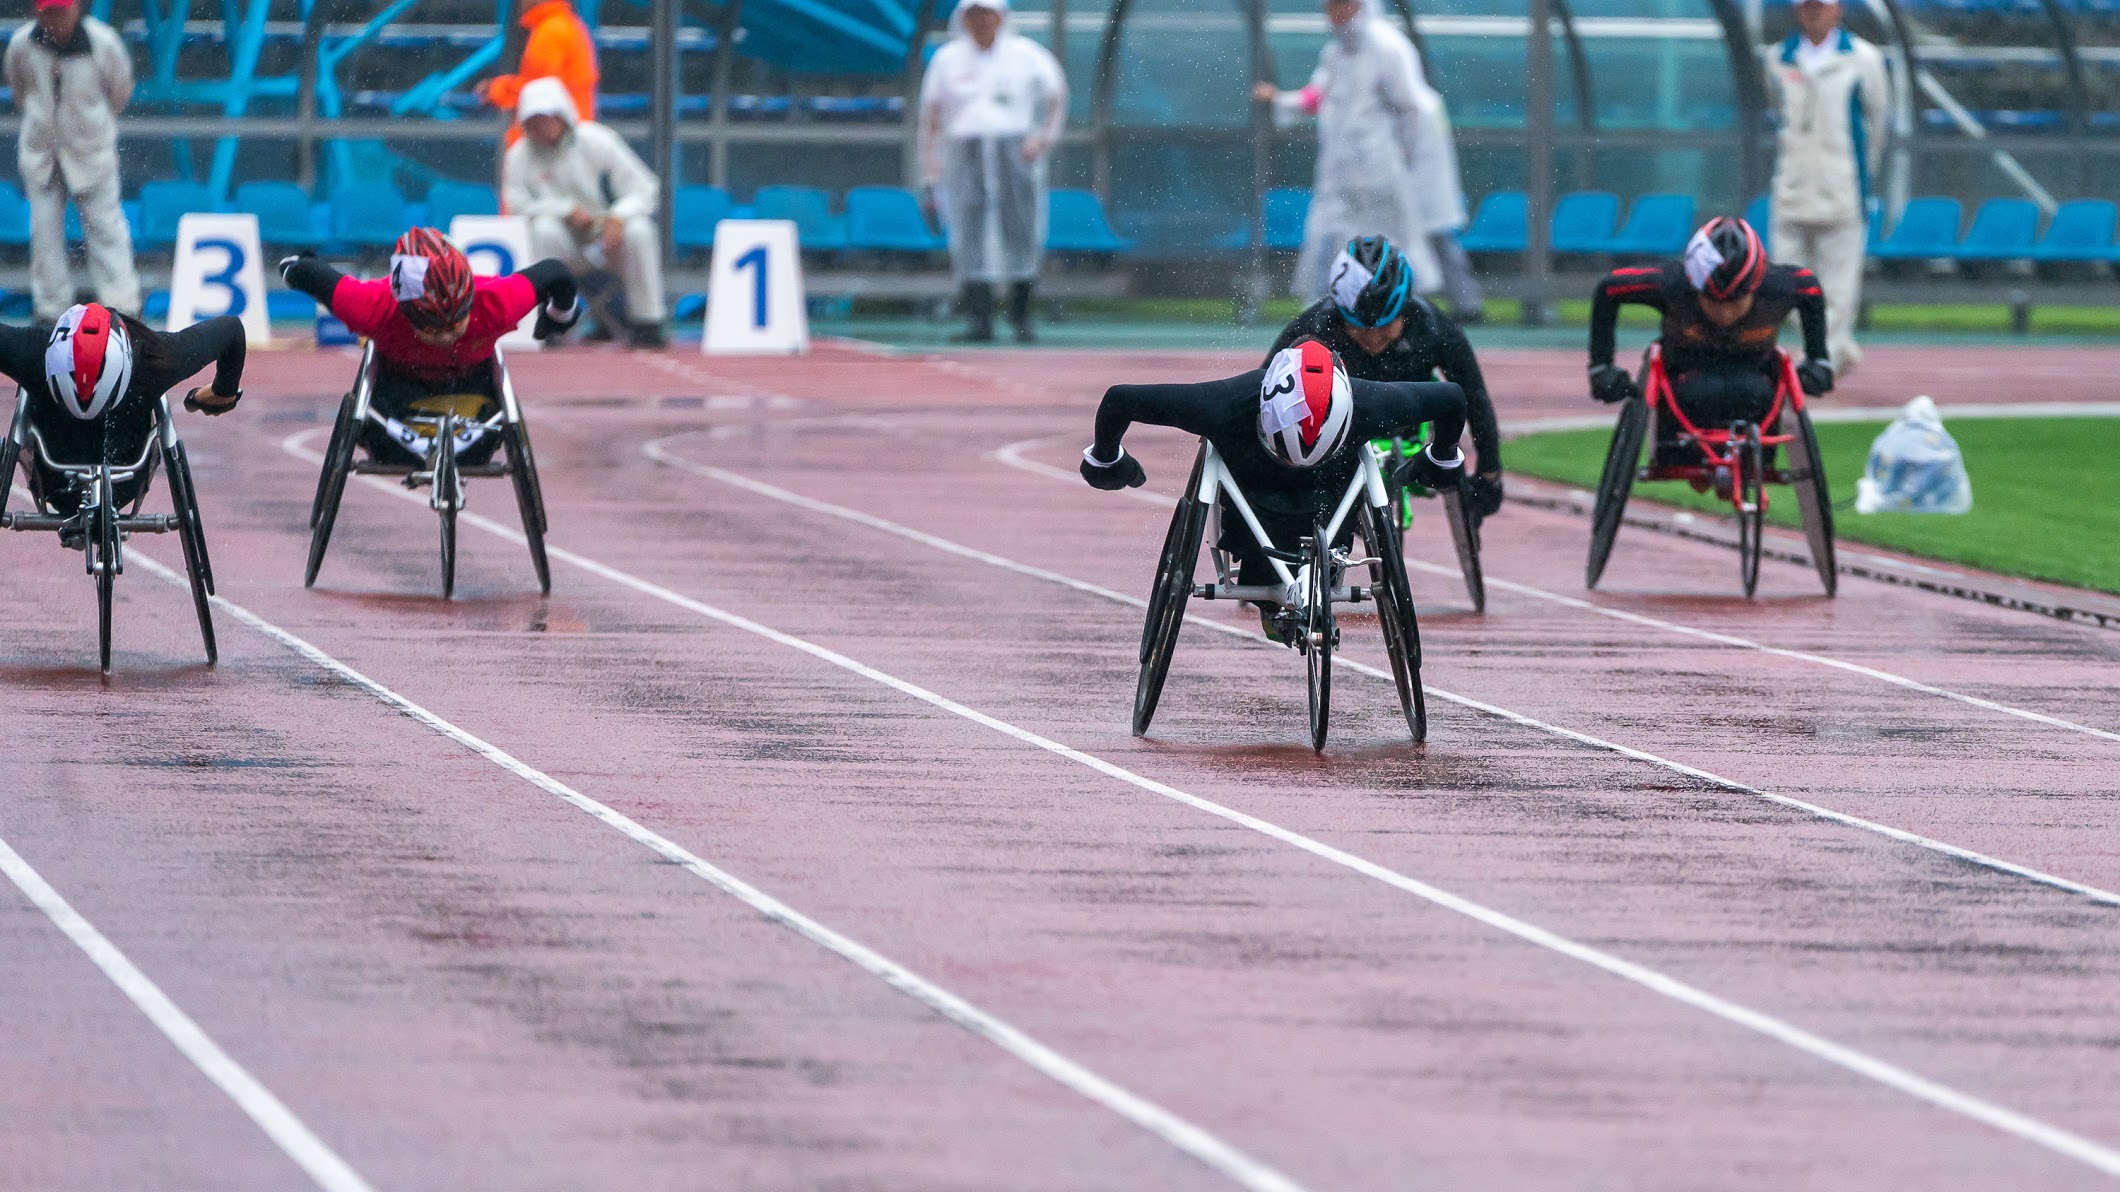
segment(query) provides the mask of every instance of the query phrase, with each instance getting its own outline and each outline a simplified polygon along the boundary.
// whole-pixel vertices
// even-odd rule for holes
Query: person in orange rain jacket
[[[516,73],[493,78],[483,86],[483,98],[494,107],[514,112],[524,83],[543,77],[556,77],[564,83],[582,120],[594,120],[599,73],[594,42],[586,26],[577,15],[570,0],[516,0],[518,23],[529,32]],[[512,121],[503,146],[512,147],[521,136],[520,121]]]

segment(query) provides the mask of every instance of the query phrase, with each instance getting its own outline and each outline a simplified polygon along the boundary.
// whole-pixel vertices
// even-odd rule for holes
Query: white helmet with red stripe
[[[1279,351],[1267,364],[1260,394],[1259,435],[1268,452],[1282,464],[1296,468],[1312,468],[1333,454],[1347,441],[1351,427],[1354,402],[1351,383],[1337,355],[1323,343],[1311,338]]]
[[[122,322],[101,304],[74,305],[61,316],[50,335],[45,358],[45,371],[52,396],[70,415],[83,420],[95,419],[121,399],[131,378],[133,363],[132,344]]]

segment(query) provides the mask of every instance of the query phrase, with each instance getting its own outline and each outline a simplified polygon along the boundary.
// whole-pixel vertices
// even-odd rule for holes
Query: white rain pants
[[[627,319],[635,324],[660,323],[666,315],[658,227],[651,217],[637,217],[625,219],[622,247],[617,260],[592,261],[588,249],[598,241],[579,242],[563,218],[550,215],[529,218],[531,256],[536,259],[557,258],[579,276],[597,272],[614,272],[618,277],[624,294]]]
[[[1038,278],[1046,232],[1046,164],[1044,156],[1028,163],[1023,160],[1023,136],[948,138],[942,143],[942,198],[953,270],[958,282],[985,282],[997,285]]]
[[[113,173],[99,178],[93,189],[72,195],[85,235],[89,277],[98,302],[115,310],[137,317],[141,309],[140,285],[134,268],[131,232],[122,209],[118,177]],[[34,314],[39,320],[56,320],[74,302],[75,292],[65,233],[65,211],[69,196],[63,184],[53,178],[44,186],[25,186],[31,219],[31,286]]]
[[[1852,372],[1862,359],[1862,353],[1854,338],[1854,328],[1859,314],[1867,244],[1867,223],[1861,220],[1830,223],[1791,223],[1777,217],[1772,222],[1771,255],[1776,262],[1809,268],[1821,284],[1827,309],[1828,345],[1834,373],[1843,377]]]

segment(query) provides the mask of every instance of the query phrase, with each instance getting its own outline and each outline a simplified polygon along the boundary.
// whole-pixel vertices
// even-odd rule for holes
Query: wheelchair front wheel
[[[1637,397],[1623,402],[1608,451],[1593,508],[1592,534],[1586,572],[1586,587],[1594,589],[1599,581],[1623,521],[1626,505],[1637,474],[1642,447],[1650,420],[1650,412],[1645,402]]]
[[[1790,460],[1786,476],[1795,491],[1812,561],[1827,595],[1831,597],[1837,594],[1837,564],[1832,505],[1815,433],[1807,412],[1798,409],[1795,414],[1797,425],[1795,437],[1785,446]]]
[[[1327,738],[1330,709],[1331,663],[1336,627],[1331,605],[1332,567],[1330,544],[1322,528],[1315,528],[1312,537],[1305,542],[1308,568],[1305,617],[1302,629],[1307,666],[1309,725],[1314,752],[1322,752]]]
[[[91,553],[89,563],[96,576],[99,612],[99,651],[101,673],[110,675],[112,667],[112,629],[115,581],[120,568],[120,540],[113,488],[109,472],[106,468],[99,470],[96,483],[96,504],[90,515],[86,546]]]
[[[1197,489],[1189,489],[1176,506],[1158,565],[1157,576],[1149,598],[1142,643],[1132,726],[1134,736],[1145,735],[1154,716],[1189,600],[1208,508],[1193,496]]]
[[[5,513],[7,506],[13,481],[17,468],[20,446],[11,435],[0,435],[0,513]]]
[[[550,571],[544,539],[547,523],[540,483],[526,425],[518,421],[508,423],[505,428],[505,445],[508,453],[510,475],[517,498],[523,529],[542,594],[549,595],[551,588]]]
[[[453,415],[446,415],[434,441],[436,454],[432,480],[435,496],[435,506],[440,518],[440,538],[442,593],[445,600],[452,599],[456,573],[457,537],[457,514],[461,501],[454,442],[456,423]]]
[[[1733,489],[1737,508],[1741,578],[1744,595],[1749,599],[1755,595],[1763,546],[1764,496],[1764,450],[1757,427],[1747,425],[1742,436],[1735,439]]]
[[[1370,566],[1372,593],[1403,712],[1416,742],[1426,741],[1425,694],[1420,680],[1421,650],[1416,616],[1396,526],[1389,523],[1389,511],[1363,504],[1360,527],[1369,554],[1376,560]]]
[[[1484,613],[1485,599],[1484,580],[1480,557],[1479,524],[1467,501],[1466,482],[1462,478],[1457,486],[1444,490],[1441,495],[1464,584],[1475,613]]]

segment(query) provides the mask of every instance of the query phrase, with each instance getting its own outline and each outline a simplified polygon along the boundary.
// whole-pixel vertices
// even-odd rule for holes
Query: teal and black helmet
[[[1413,289],[1413,273],[1404,255],[1385,237],[1372,235],[1353,238],[1334,262],[1330,290],[1341,315],[1355,325],[1367,328],[1385,326],[1405,312]]]

